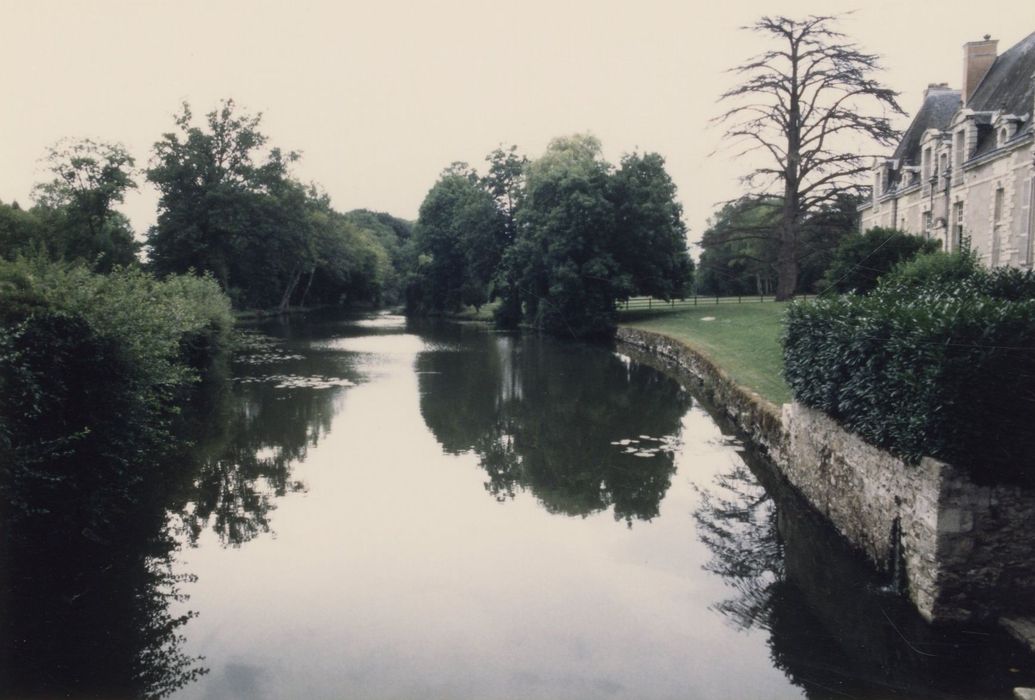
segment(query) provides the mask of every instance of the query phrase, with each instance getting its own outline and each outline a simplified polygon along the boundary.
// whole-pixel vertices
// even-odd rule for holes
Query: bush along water
[[[913,464],[926,455],[969,469],[977,481],[1035,481],[1029,465],[1035,448],[1035,433],[1029,426],[1035,410],[1035,276],[1030,272],[982,269],[971,252],[925,255],[896,267],[869,296],[849,295],[791,304],[784,342],[785,376],[797,401],[823,411],[872,444],[895,453]]]
[[[0,471],[10,515],[51,510],[61,501],[57,495],[74,486],[77,495],[71,507],[62,506],[68,517],[88,524],[105,516],[92,509],[91,498],[113,503],[108,490],[125,492],[157,462],[155,456],[166,443],[177,402],[188,393],[200,370],[225,343],[233,323],[228,300],[211,278],[187,276],[159,280],[137,269],[119,269],[106,276],[93,273],[84,267],[40,260],[0,261]]]

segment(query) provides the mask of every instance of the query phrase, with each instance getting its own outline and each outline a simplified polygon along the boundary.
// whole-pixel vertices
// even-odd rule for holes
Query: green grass
[[[619,313],[619,324],[664,334],[683,342],[700,352],[726,371],[736,382],[755,391],[777,405],[791,400],[791,393],[782,376],[782,349],[780,343],[786,304],[773,302],[760,303],[743,303],[703,304],[697,307],[667,311],[623,311]]]
[[[466,306],[461,311],[444,315],[448,318],[458,320],[486,322],[493,322],[493,311],[499,306],[500,301],[492,301],[477,310],[472,306]]]

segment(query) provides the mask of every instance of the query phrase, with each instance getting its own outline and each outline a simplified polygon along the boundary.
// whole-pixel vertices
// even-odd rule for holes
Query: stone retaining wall
[[[786,404],[782,410],[736,383],[718,367],[682,343],[662,335],[631,328],[619,328],[618,340],[655,355],[684,381],[703,389],[768,455],[792,485],[856,547],[862,550],[877,567],[897,577],[922,615],[932,621],[964,621],[1035,613],[1035,491],[1012,486],[978,486],[956,467],[929,458],[913,466],[847,432],[825,414],[797,404]]]

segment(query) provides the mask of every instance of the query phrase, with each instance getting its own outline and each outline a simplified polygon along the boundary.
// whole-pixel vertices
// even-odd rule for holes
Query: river
[[[650,364],[605,347],[493,332],[477,326],[410,322],[397,315],[328,316],[265,322],[251,330],[227,386],[198,419],[186,476],[161,498],[167,550],[149,551],[131,573],[96,573],[106,592],[85,619],[67,617],[42,633],[67,637],[38,643],[39,674],[69,661],[46,662],[47,648],[83,657],[96,687],[178,698],[335,698],[372,699],[1011,697],[1011,688],[1030,676],[1017,649],[991,629],[932,629],[828,529],[714,411]],[[111,642],[111,630],[159,629]],[[44,599],[34,601],[43,616],[56,605]],[[105,686],[105,673],[134,675]],[[75,679],[62,681],[75,697]]]

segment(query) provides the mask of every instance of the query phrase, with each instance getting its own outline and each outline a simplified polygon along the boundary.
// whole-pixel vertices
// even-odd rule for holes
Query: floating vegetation
[[[327,388],[355,386],[355,382],[342,378],[327,377],[320,375],[307,376],[289,375],[265,375],[267,376],[241,377],[236,379],[241,383],[263,383],[276,382],[275,388],[280,389],[323,389]]]
[[[303,359],[302,355],[286,353],[277,340],[265,335],[250,331],[238,331],[234,340],[235,361],[240,364],[251,365],[261,365]]]
[[[611,445],[624,448],[621,452],[637,457],[652,457],[664,453],[672,454],[678,450],[682,444],[680,439],[676,436],[653,437],[646,435],[640,435],[636,438],[628,438],[610,442]]]

